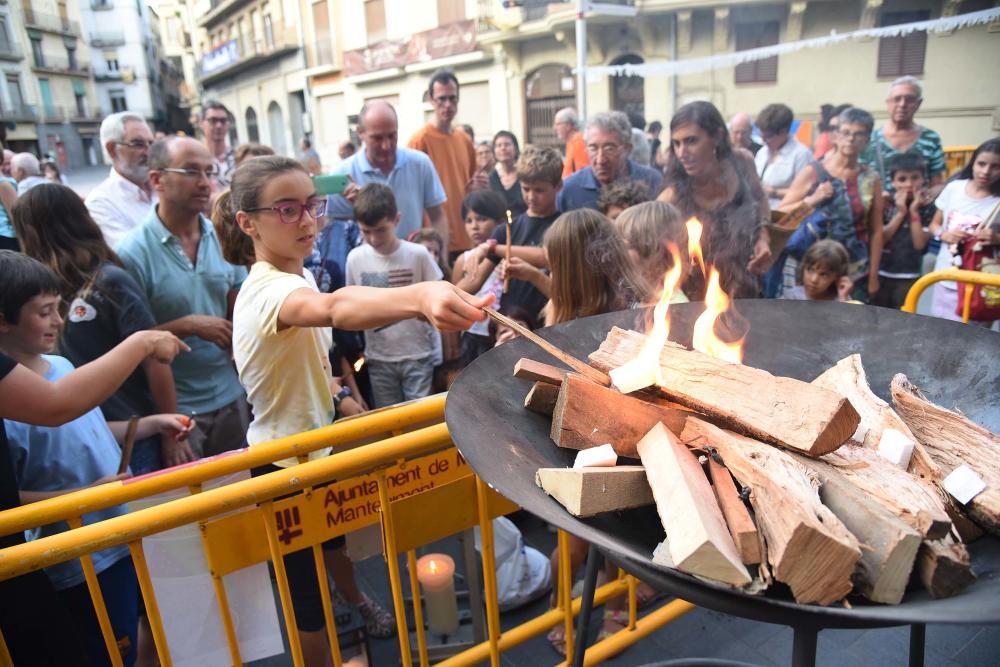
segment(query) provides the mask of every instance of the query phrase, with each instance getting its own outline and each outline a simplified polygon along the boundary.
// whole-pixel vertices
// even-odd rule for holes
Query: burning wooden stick
[[[506,259],[508,263],[507,272],[504,279],[503,289],[503,293],[507,294],[509,290],[510,277],[509,276],[509,264],[511,259],[512,247],[512,213],[510,209],[507,209],[506,214]]]
[[[565,352],[556,346],[514,320],[507,317],[492,309],[483,309],[488,316],[500,324],[509,327],[519,335],[531,341],[551,355],[585,377],[604,386],[610,386],[610,379],[607,374],[593,368],[582,361]]]

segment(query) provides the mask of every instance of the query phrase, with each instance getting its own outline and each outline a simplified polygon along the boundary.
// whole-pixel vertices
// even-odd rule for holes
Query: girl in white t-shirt
[[[468,194],[463,201],[462,212],[466,231],[472,241],[473,248],[493,238],[494,231],[499,224],[505,224],[507,210],[505,200],[493,190],[477,190]],[[456,258],[452,278],[457,287],[469,293],[481,297],[494,294],[496,308],[500,306],[503,292],[503,282],[499,265],[484,258],[478,265],[474,265],[473,253],[470,249]],[[462,336],[462,367],[466,366],[483,353],[493,347],[487,321],[474,323]]]
[[[486,315],[478,309],[491,304],[491,298],[461,297],[448,282],[423,282],[400,288],[346,287],[329,294],[319,292],[312,276],[302,265],[310,254],[326,208],[326,199],[317,195],[312,179],[298,161],[275,155],[246,160],[234,173],[229,191],[222,193],[214,206],[213,221],[227,262],[252,266],[236,300],[233,321],[233,355],[255,417],[246,436],[251,448],[273,439],[328,425],[334,418],[337,406],[350,399],[349,394],[331,395],[332,374],[328,359],[332,326],[346,331],[373,328],[420,316],[440,329],[463,330]],[[331,658],[324,628],[322,601],[310,550],[301,550],[284,557],[305,663],[310,666],[329,665]],[[341,538],[324,543],[324,555],[339,593],[350,603],[358,606],[371,634],[388,637],[393,631],[392,617],[358,589]],[[277,467],[295,466],[295,458],[276,462]],[[329,454],[326,448],[312,453],[310,459]],[[276,468],[269,465],[253,472],[261,475]]]
[[[934,202],[938,210],[929,228],[931,233],[943,241],[934,267],[935,271],[953,267],[961,243],[974,237],[983,245],[1000,245],[1000,222],[995,221],[988,229],[976,230],[1000,202],[1000,139],[992,139],[980,145],[975,151],[969,163],[956,179],[949,183]],[[932,315],[960,322],[961,318],[956,312],[958,302],[957,287],[953,281],[935,283],[933,295]]]

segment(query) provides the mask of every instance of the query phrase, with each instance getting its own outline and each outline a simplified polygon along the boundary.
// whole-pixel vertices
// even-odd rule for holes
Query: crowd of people
[[[32,154],[4,152],[0,191],[0,388],[6,427],[0,450],[2,509],[116,479],[127,423],[138,417],[130,474],[145,473],[319,427],[345,417],[445,390],[453,374],[514,334],[487,321],[480,308],[492,305],[529,328],[654,303],[667,271],[678,268],[681,287],[671,301],[702,300],[707,287],[703,268],[689,258],[686,219],[698,217],[705,262],[719,270],[723,290],[737,297],[851,301],[898,309],[913,282],[930,268],[951,267],[969,244],[993,253],[1000,242],[1000,139],[982,142],[963,171],[948,179],[940,136],[915,120],[922,100],[921,82],[907,76],[891,83],[883,126],[864,108],[824,105],[814,146],[803,145],[793,135],[794,111],[780,102],[726,120],[712,103],[695,101],[679,108],[666,129],[635,114],[601,111],[581,120],[571,107],[555,113],[553,130],[564,148],[524,145],[508,130],[476,144],[471,127],[456,125],[461,90],[454,72],[439,69],[427,82],[432,118],[400,147],[396,109],[383,99],[366,102],[358,114],[358,145],[342,143],[335,167],[327,170],[307,138],[297,159],[277,155],[267,145],[229,145],[231,112],[216,100],[203,104],[200,137],[156,137],[142,117],[125,111],[102,122],[100,140],[111,167],[107,178],[83,200]],[[95,665],[108,659],[77,561],[70,561],[33,577],[0,584],[37,592],[33,599],[67,610],[75,632],[62,645],[32,642],[31,622],[44,627],[47,610],[30,607],[0,618],[17,664],[57,664],[43,652],[77,651]],[[126,664],[151,664],[152,648],[128,551],[122,548],[95,553],[94,562]],[[310,666],[329,662],[320,589],[308,550],[286,556],[298,630]],[[390,613],[358,589],[342,538],[322,545],[339,596],[359,609],[372,636],[389,636],[395,630]],[[770,222],[805,205],[810,214],[784,247],[771,242]],[[942,282],[934,289],[933,314],[960,320],[957,285]],[[623,621],[613,607],[604,618],[609,634]],[[118,506],[85,518],[91,523],[126,511]],[[288,459],[252,472],[256,475],[296,463]]]

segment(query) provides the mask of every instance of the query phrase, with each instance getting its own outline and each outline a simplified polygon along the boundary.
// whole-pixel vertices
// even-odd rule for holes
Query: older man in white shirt
[[[157,199],[148,182],[148,166],[149,148],[153,141],[153,136],[146,122],[140,115],[126,111],[110,115],[101,123],[100,136],[106,156],[113,163],[109,176],[90,192],[86,199],[86,205],[91,215],[100,227],[109,246],[113,248],[134,228],[139,226],[145,221]]]

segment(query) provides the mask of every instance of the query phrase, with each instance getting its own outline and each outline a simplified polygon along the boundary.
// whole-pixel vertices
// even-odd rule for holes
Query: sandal
[[[566,644],[565,627],[561,621],[560,624],[554,627],[546,636],[547,639],[552,647],[560,656],[565,657],[566,655]]]

